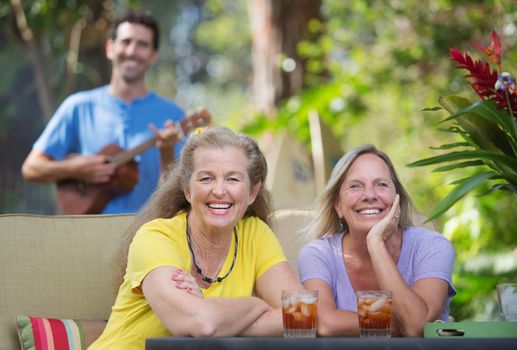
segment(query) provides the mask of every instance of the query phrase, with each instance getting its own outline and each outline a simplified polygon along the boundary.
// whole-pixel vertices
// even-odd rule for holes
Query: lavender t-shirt
[[[451,278],[454,261],[454,250],[451,243],[440,234],[420,227],[409,227],[404,230],[401,251],[397,265],[398,270],[408,285],[412,286],[417,280],[424,278],[438,278],[447,281],[449,285],[447,302],[439,318],[445,321],[448,319],[450,299],[456,294]],[[325,281],[331,287],[337,308],[342,310],[357,311],[357,301],[343,260],[342,241],[344,233],[339,233],[331,236],[314,240],[301,250],[298,257],[298,268],[301,281],[303,282],[309,279],[319,279]]]

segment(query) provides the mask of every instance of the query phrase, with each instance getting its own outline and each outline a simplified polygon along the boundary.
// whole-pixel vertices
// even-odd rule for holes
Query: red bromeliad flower
[[[492,70],[489,62],[484,63],[480,60],[473,60],[467,51],[462,54],[458,49],[450,49],[449,52],[453,60],[459,64],[457,68],[469,70],[469,73],[465,77],[473,80],[470,84],[473,89],[482,99],[489,100],[495,103],[499,109],[506,109],[513,117],[517,118],[517,91],[513,84],[514,79],[507,72],[500,75],[496,69]],[[492,33],[492,43],[486,48],[479,44],[473,43],[477,48],[486,53],[489,57],[489,61],[496,64],[501,71],[502,53],[502,47],[499,38],[494,30]]]
[[[497,92],[494,87],[498,77],[498,72],[494,69],[492,71],[490,65],[479,60],[474,61],[466,51],[463,55],[458,49],[450,49],[448,53],[452,56],[452,60],[460,64],[456,67],[462,69],[466,69],[471,73],[464,76],[468,78],[473,78],[474,82],[470,83],[473,89],[482,99],[491,99]]]
[[[482,51],[486,53],[488,55],[491,62],[495,62],[500,70],[502,70],[501,64],[502,60],[502,47],[499,39],[496,32],[492,30],[492,41],[489,46],[485,48],[481,45],[474,42],[472,44]]]

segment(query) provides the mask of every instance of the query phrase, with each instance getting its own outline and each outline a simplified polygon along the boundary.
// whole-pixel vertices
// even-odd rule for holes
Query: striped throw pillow
[[[17,316],[16,319],[17,330],[22,350],[81,350],[85,349],[99,337],[106,325],[106,321],[100,320],[82,320],[60,319],[47,318],[27,316]]]

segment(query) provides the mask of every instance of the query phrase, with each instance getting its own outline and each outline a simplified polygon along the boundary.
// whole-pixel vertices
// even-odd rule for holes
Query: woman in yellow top
[[[106,328],[101,336],[89,349],[144,349],[146,338],[168,336],[280,336],[282,331],[281,289],[304,289],[288,266],[283,250],[267,223],[270,212],[268,193],[263,187],[267,173],[267,166],[263,155],[251,137],[235,134],[227,128],[215,127],[191,136],[183,149],[179,162],[153,196],[137,219],[133,229],[129,231],[122,266],[126,266],[122,284]]]

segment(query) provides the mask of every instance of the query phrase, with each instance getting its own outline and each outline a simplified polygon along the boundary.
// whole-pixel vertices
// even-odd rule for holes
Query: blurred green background
[[[436,106],[438,96],[452,94],[474,97],[462,71],[457,70],[447,54],[450,47],[470,51],[475,58],[485,58],[471,43],[489,44],[492,29],[498,32],[504,48],[503,65],[506,71],[516,73],[517,46],[517,1],[461,0],[380,1],[370,0],[322,0],[316,19],[308,21],[306,38],[297,44],[296,51],[304,67],[303,83],[300,89],[277,100],[273,112],[265,113],[254,104],[251,78],[253,74],[252,38],[261,33],[253,33],[249,22],[260,0],[93,1],[85,0],[10,0],[0,2],[0,166],[0,212],[27,212],[48,214],[56,211],[52,187],[22,182],[19,173],[21,164],[54,108],[70,93],[106,83],[109,73],[103,50],[106,30],[111,15],[130,7],[145,8],[156,14],[162,29],[160,59],[149,74],[148,86],[173,99],[187,111],[205,105],[215,117],[215,123],[258,136],[267,131],[288,130],[310,149],[307,114],[315,108],[340,141],[344,150],[365,143],[372,143],[389,154],[419,210],[426,215],[450,189],[449,183],[468,173],[468,169],[447,173],[432,173],[430,168],[408,168],[406,164],[436,153],[428,148],[449,142],[450,134],[438,132],[436,124],[446,115],[435,112],[421,112],[425,108]],[[452,315],[458,320],[499,320],[495,284],[505,281],[517,281],[517,199],[510,194],[494,192],[486,196],[469,195],[436,221],[438,230],[453,242],[457,256],[454,279],[458,294],[453,300]],[[301,3],[294,0],[280,0],[287,16]],[[23,10],[29,32],[21,30],[19,13],[16,8]]]

